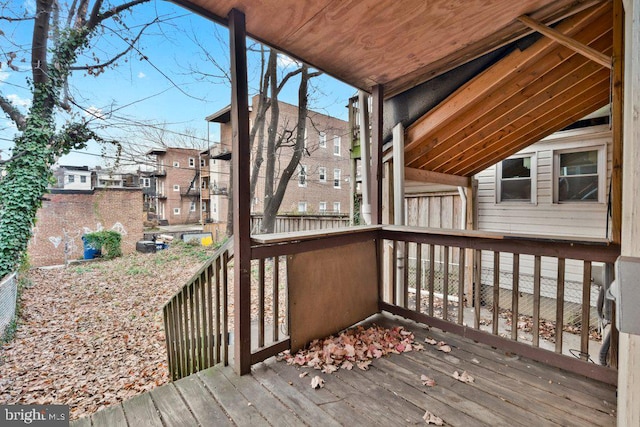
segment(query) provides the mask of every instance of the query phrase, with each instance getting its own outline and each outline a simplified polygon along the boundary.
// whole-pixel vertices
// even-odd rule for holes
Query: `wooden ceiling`
[[[524,13],[547,24],[551,24],[603,0],[337,0],[172,0],[177,3],[224,24],[231,7],[245,12],[247,32],[257,40],[262,41],[331,75],[358,88],[369,91],[376,84],[384,85],[386,96],[392,96],[532,32],[529,28],[516,19]]]
[[[605,67],[543,36],[524,51],[516,50],[460,88],[440,104],[411,125],[405,132],[405,165],[411,168],[467,177],[475,174],[609,103],[610,97],[610,70]],[[578,41],[610,56],[612,49],[612,3],[602,3],[561,22],[556,29]]]

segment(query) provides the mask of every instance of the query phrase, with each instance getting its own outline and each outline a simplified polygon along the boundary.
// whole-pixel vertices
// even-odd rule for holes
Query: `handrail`
[[[168,362],[171,379],[175,380],[220,363],[228,364],[228,303],[227,299],[229,262],[233,257],[233,239],[228,239],[203,265],[187,282],[163,307],[163,314]]]

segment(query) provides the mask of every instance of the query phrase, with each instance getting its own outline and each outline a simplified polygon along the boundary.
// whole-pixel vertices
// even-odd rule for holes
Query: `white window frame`
[[[85,175],[80,175],[80,183],[86,183],[87,181],[87,176]]]
[[[308,206],[306,201],[299,201],[298,204],[298,213],[305,213],[307,212],[307,208]]]
[[[333,202],[333,212],[336,213],[340,213],[341,209],[341,203],[339,202]]]
[[[197,203],[195,201],[191,201],[190,204],[190,212],[196,212],[197,208]]]
[[[552,176],[553,182],[553,204],[593,204],[606,202],[606,188],[607,166],[607,159],[606,144],[598,144],[585,147],[578,147],[558,149],[553,151],[553,172]],[[559,189],[560,167],[560,155],[570,153],[584,152],[587,151],[597,151],[598,198],[598,201],[588,200],[581,201],[577,200],[559,201]]]
[[[68,174],[68,183],[75,183],[75,175],[73,174]]]
[[[206,166],[206,160],[204,158],[200,158],[200,167],[203,168]]]
[[[319,182],[324,183],[328,182],[327,181],[327,171],[326,167],[319,167],[318,170],[319,178]]]
[[[337,135],[334,135],[333,140],[334,147],[333,148],[333,154],[336,156],[341,156],[341,137]]]
[[[195,168],[196,162],[195,163],[195,158],[191,157],[189,157],[188,160],[188,164],[190,168]]]
[[[178,215],[182,214],[180,212],[180,208],[173,208],[173,213],[174,215]]]
[[[530,178],[531,184],[531,190],[530,201],[524,200],[502,200],[501,197],[502,169],[502,160],[496,166],[496,173],[495,177],[496,183],[495,187],[496,191],[495,197],[497,203],[505,203],[514,204],[518,203],[525,204],[537,204],[537,156],[535,152],[528,152],[526,153],[521,153],[509,157],[508,159],[516,159],[529,157],[531,160],[531,174]]]
[[[323,201],[319,202],[319,212],[322,213],[326,213],[327,211],[327,202]]]
[[[180,191],[180,185],[178,184],[174,184],[173,187],[173,191],[178,192]]]
[[[178,168],[180,167],[180,163],[177,161],[173,161],[173,166],[174,168]]]
[[[299,167],[298,182],[298,186],[301,187],[306,187],[307,185],[308,174],[307,173],[307,166],[305,165],[300,164]]]
[[[326,133],[324,132],[319,132],[318,135],[318,146],[321,148],[325,148],[327,147],[327,143]]]
[[[334,169],[333,176],[333,187],[336,189],[340,189],[341,187],[341,169]]]

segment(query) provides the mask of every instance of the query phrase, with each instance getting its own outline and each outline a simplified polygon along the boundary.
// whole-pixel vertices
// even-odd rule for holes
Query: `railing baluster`
[[[435,275],[435,247],[432,243],[429,246],[429,278],[428,285],[429,303],[429,307],[428,311],[430,317],[434,315],[434,307]]]
[[[398,304],[397,295],[397,269],[398,265],[397,260],[397,256],[398,244],[394,239],[392,247],[392,291],[391,298],[392,304]]]
[[[475,252],[474,261],[475,267],[474,271],[475,277],[473,285],[474,285],[474,325],[475,329],[480,329],[480,318],[481,298],[482,286],[481,281],[482,277],[481,268],[481,262],[482,250],[476,250]]]
[[[565,279],[565,258],[558,258],[557,285],[556,308],[556,325],[555,334],[556,338],[555,349],[555,353],[562,353],[563,341],[564,315],[564,294],[565,289],[564,285]]]
[[[404,307],[407,308],[409,307],[409,261],[408,263],[409,257],[410,242],[405,242],[402,246],[404,247],[403,266],[403,297]]]
[[[448,246],[444,246],[443,249],[443,302],[443,306],[442,317],[444,320],[448,320],[448,305],[449,283],[449,252],[450,248]]]
[[[213,338],[214,334],[213,321],[213,316],[214,304],[212,296],[213,267],[213,264],[210,264],[207,269],[207,276],[205,297],[207,310],[206,312],[207,322],[206,336],[207,338],[207,366],[210,367],[216,363],[214,359],[214,345]]]
[[[464,321],[464,294],[465,272],[465,248],[459,248],[459,260],[458,283],[458,308],[457,323],[462,325]]]
[[[173,319],[169,314],[172,301],[168,304],[163,307],[163,317],[165,334],[165,338],[167,349],[167,364],[171,380],[174,380],[174,368],[173,364],[174,358],[174,352],[172,344],[171,327],[171,323]]]
[[[416,297],[416,301],[415,312],[421,312],[422,290],[422,244],[418,243],[416,246],[416,255],[415,278]]]
[[[197,350],[196,355],[197,367],[196,372],[204,368],[204,358],[202,353],[203,349],[203,344],[202,342],[203,338],[201,324],[201,316],[200,291],[202,287],[202,273],[194,284],[194,302],[195,322],[196,348]]]
[[[185,329],[186,317],[185,319],[186,314],[184,308],[184,289],[178,294],[178,302],[177,306],[179,323],[178,324],[178,341],[180,348],[179,355],[180,353],[180,377],[184,377],[186,375],[187,357],[187,349],[188,347],[186,341]]]
[[[195,281],[188,287],[189,297],[189,302],[190,324],[190,338],[191,360],[191,365],[190,369],[189,374],[196,372],[197,354],[197,341],[195,325],[195,320],[196,314],[194,308],[194,291]]]
[[[214,340],[215,345],[214,352],[214,356],[216,364],[221,362],[221,339],[222,337],[220,313],[221,309],[221,260],[219,256],[215,262],[215,283],[214,294],[215,298],[214,323]]]
[[[279,340],[279,256],[275,256],[273,259],[273,294],[272,298],[273,304],[273,331],[272,333],[273,341],[276,342]]]
[[[518,329],[519,307],[519,264],[520,258],[519,254],[514,253],[513,256],[512,279],[512,301],[511,308],[512,314],[511,337],[512,340],[517,341],[518,339]]]
[[[258,347],[260,348],[264,347],[265,315],[265,259],[261,258],[258,262],[259,266],[258,291],[258,335]]]
[[[498,333],[499,320],[500,284],[500,252],[494,252],[493,273],[493,286],[492,309],[492,333],[497,336]]]
[[[223,252],[222,273],[222,337],[221,341],[223,357],[223,362],[224,366],[228,366],[229,362],[228,318],[228,273],[229,255],[228,251]],[[237,306],[235,309],[239,309]]]
[[[541,273],[541,256],[535,256],[534,261],[534,278],[533,301],[533,305],[532,344],[535,347],[539,347],[539,339],[540,317],[540,307]]]
[[[581,310],[582,308],[581,331],[581,356],[585,356],[588,361],[589,328],[590,318],[590,310],[591,276],[592,264],[588,261],[584,261],[583,283],[582,292],[582,303]]]

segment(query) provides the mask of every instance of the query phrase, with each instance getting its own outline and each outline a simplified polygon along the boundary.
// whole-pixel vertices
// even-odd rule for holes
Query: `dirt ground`
[[[14,339],[0,349],[0,402],[7,404],[69,404],[72,419],[94,412],[106,405],[114,404],[134,395],[168,382],[162,314],[161,309],[170,297],[181,288],[214,250],[175,244],[170,249],[153,254],[135,254],[114,260],[73,265],[66,268],[31,270],[28,278],[30,283],[22,292],[22,312]]]

